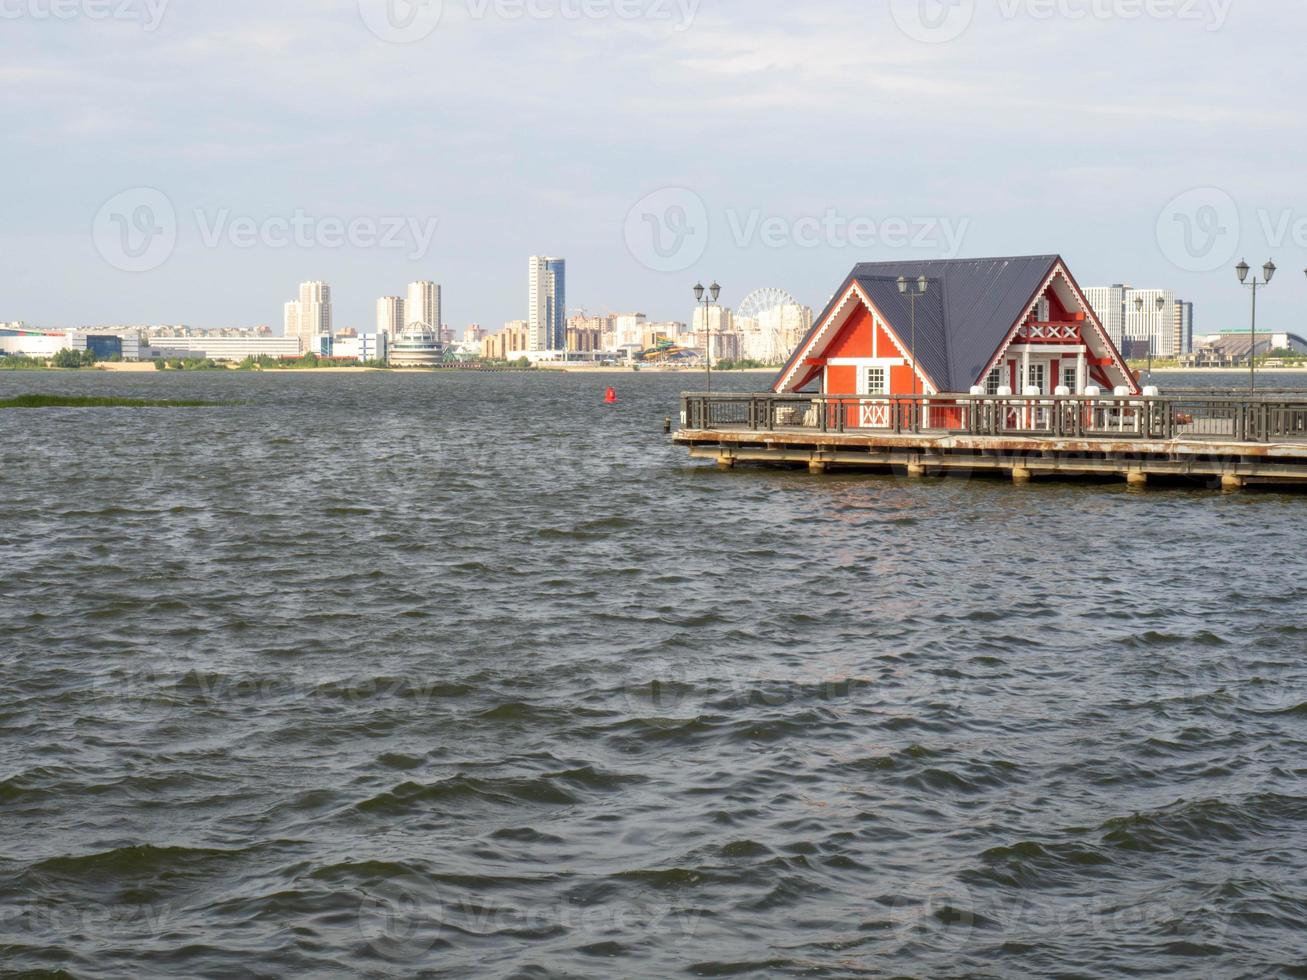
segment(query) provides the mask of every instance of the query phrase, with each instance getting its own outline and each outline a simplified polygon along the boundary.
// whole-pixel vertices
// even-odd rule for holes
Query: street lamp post
[[[711,369],[712,363],[710,319],[709,314],[711,304],[715,304],[721,292],[721,288],[715,280],[712,285],[706,289],[701,283],[696,284],[694,291],[696,298],[696,302],[703,304],[703,322],[705,338],[706,371],[707,375],[707,391],[711,394]]]
[[[909,297],[911,316],[910,360],[912,373],[912,392],[914,399],[917,394],[917,376],[915,352],[915,302],[928,291],[928,279],[923,275],[916,280],[916,291],[910,290],[909,280],[903,276],[898,277],[897,283],[900,293]]]
[[[1269,285],[1277,270],[1275,264],[1269,260],[1263,267],[1263,281],[1258,281],[1256,274],[1249,283],[1248,278],[1251,269],[1244,259],[1235,269],[1241,283],[1251,288],[1252,292],[1252,315],[1249,358],[1250,364],[1250,392],[1256,392],[1256,309],[1257,289]]]
[[[1156,331],[1150,329],[1149,334],[1147,352],[1148,363],[1147,372],[1147,381],[1150,386],[1152,382],[1154,347],[1154,343],[1156,336]],[[1166,303],[1165,296],[1159,295],[1156,300],[1156,309],[1159,315],[1164,311]],[[1144,301],[1142,297],[1136,297],[1135,303],[1136,311],[1142,314],[1144,306]]]

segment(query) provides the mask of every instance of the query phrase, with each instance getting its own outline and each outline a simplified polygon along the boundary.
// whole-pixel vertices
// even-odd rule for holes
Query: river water
[[[219,399],[221,408],[0,411],[0,975],[95,977],[744,977],[1307,976],[1307,567],[1304,495],[953,479],[938,482],[693,465],[661,432],[685,377],[621,376],[617,407],[601,405],[605,376],[101,374],[0,375],[0,396],[25,391]],[[748,391],[766,379],[735,375],[716,384]]]

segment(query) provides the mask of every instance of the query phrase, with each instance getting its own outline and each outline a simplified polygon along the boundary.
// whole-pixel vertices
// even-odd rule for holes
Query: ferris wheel
[[[736,317],[746,319],[757,320],[765,313],[789,305],[798,305],[796,300],[785,290],[777,288],[764,288],[753,291],[742,301],[736,312]]]
[[[749,357],[767,364],[781,364],[788,356],[790,351],[782,330],[782,317],[778,315],[769,315],[780,311],[789,306],[798,306],[797,302],[787,291],[777,288],[763,288],[750,293],[739,306],[735,316],[737,327],[742,330]]]

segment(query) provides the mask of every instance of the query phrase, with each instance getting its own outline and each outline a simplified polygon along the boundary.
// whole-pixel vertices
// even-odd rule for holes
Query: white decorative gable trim
[[[821,350],[846,323],[846,311],[858,300],[872,316],[873,330],[883,329],[901,355],[904,363],[911,361],[911,355],[895,331],[858,283],[854,281],[837,306],[833,309],[820,328],[794,358],[792,365],[775,390],[781,393],[786,392],[794,382],[814,350]],[[938,393],[937,388],[917,362],[916,373],[922,384],[922,393],[929,395]],[[825,385],[823,374],[823,390]]]
[[[998,353],[982,375],[982,379],[1003,365],[1009,350],[1016,341],[1025,323],[1040,304],[1045,295],[1059,277],[1065,281],[1081,310],[1086,316],[1086,322],[1091,325],[1102,344],[1102,349],[1110,353],[1117,367],[1130,384],[1134,384],[1133,376],[1120,357],[1100,321],[1063,262],[1059,260],[1054,265],[1049,275],[1037,292],[1033,301],[1020,316]]]

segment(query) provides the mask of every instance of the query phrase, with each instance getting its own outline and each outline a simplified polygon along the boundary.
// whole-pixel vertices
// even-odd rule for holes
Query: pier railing
[[[682,396],[682,428],[692,430],[794,431],[798,432],[932,434],[1157,440],[1190,439],[1255,443],[1307,440],[1307,393],[1291,399],[1285,396],[1239,397],[1185,394],[1177,396],[990,396],[947,394],[908,396],[861,396],[688,393]]]

